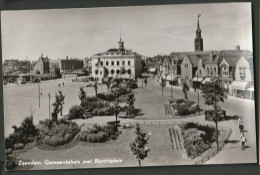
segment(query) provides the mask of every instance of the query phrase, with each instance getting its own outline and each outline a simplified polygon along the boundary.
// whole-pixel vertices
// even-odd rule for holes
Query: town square
[[[74,35],[80,37],[74,31],[100,33],[95,37],[88,33],[88,43],[93,52],[83,56],[75,54],[87,48],[75,49],[68,53],[73,45],[56,44],[57,50],[65,51],[66,55],[60,55],[50,46],[56,46],[52,43],[45,45],[46,50],[27,43],[23,49],[16,49],[21,53],[34,47],[35,58],[15,59],[13,48],[3,35],[3,47],[7,43],[3,50],[6,57],[3,61],[3,95],[4,101],[6,166],[7,170],[28,170],[121,167],[220,164],[256,163],[256,146],[254,80],[252,43],[250,4],[221,4],[223,10],[218,13],[207,11],[215,8],[214,4],[179,6],[185,11],[194,8],[191,15],[182,14],[192,25],[178,23],[189,37],[174,34],[183,30],[175,26],[169,29],[167,20],[160,22],[150,31],[140,33],[138,26],[132,26],[136,14],[142,14],[143,26],[150,26],[152,11],[158,12],[159,18],[167,17],[178,6],[167,6],[91,9],[50,11],[55,19],[45,21],[45,11],[22,12],[26,20],[31,15],[36,14],[35,20],[43,19],[44,23],[53,25],[51,33],[44,33],[48,38],[54,33],[72,39]],[[65,20],[68,28],[61,32],[59,24],[55,24],[55,20],[62,18],[68,14],[76,16],[79,21],[94,16],[101,12],[108,16],[89,23],[100,28],[86,26],[70,29],[74,24],[73,20]],[[207,15],[216,17],[217,23],[221,24],[223,19],[221,15],[227,15],[226,22],[235,21],[226,30],[210,27],[214,25],[207,20]],[[105,19],[115,17],[111,10],[115,10],[128,20],[122,20],[115,33]],[[1,14],[4,22],[3,34],[10,35],[6,29],[14,24],[10,20],[21,12],[5,12]],[[38,23],[31,19],[21,25],[24,31],[28,27],[33,27],[32,33],[39,34],[40,38],[45,36],[37,32],[46,29],[44,24],[32,26]],[[164,25],[167,38],[154,31]],[[117,37],[112,40],[105,40],[107,33],[113,31]],[[139,39],[134,35],[143,35],[146,45],[138,44]],[[38,36],[32,39],[31,34],[25,33],[31,41],[39,41]],[[148,46],[153,42],[158,43],[156,49]],[[208,42],[213,32],[215,40]],[[244,30],[240,27],[245,24],[249,24]],[[175,17],[184,12],[174,12]],[[172,35],[177,38],[167,41]],[[233,7],[237,10],[229,11],[229,7]],[[137,30],[131,36],[132,28]],[[13,33],[18,38],[23,36]],[[243,8],[243,19],[240,14]],[[169,42],[164,46],[162,41]],[[102,28],[105,22],[107,28]],[[154,36],[148,36],[152,31]],[[149,16],[145,22],[145,15]],[[234,17],[229,19],[229,15]],[[218,40],[218,36],[223,38]]]

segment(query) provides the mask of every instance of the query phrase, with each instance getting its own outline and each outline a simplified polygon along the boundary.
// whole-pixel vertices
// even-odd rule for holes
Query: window
[[[111,63],[112,67],[114,65],[114,61],[112,61]]]
[[[118,60],[117,63],[118,67],[120,64]]]
[[[125,65],[125,61],[122,61],[122,65]]]
[[[102,71],[100,71],[100,75],[102,75]]]
[[[132,62],[128,61],[128,65],[130,65],[130,63]]]
[[[100,62],[103,67],[103,61]]]
[[[106,60],[106,66],[110,65],[109,64],[108,60],[107,62]]]
[[[112,69],[111,72],[111,74],[114,74],[115,71]]]
[[[244,67],[240,67],[239,70],[239,75],[242,76],[246,76],[246,72],[245,69],[247,68]]]
[[[121,72],[118,70],[116,70],[116,74],[119,74]]]

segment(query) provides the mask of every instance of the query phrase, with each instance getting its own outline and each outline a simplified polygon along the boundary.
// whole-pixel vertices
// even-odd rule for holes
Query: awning
[[[150,67],[149,72],[156,72],[156,68],[151,68]]]
[[[167,75],[166,78],[167,81],[177,81],[177,76],[175,75]]]
[[[205,78],[202,82],[202,84],[204,84],[208,83],[212,81],[212,78],[206,77],[208,78]]]
[[[243,81],[233,81],[231,85],[232,89],[243,90],[245,90],[250,87],[250,86],[249,82]]]
[[[245,90],[251,91],[254,91],[254,87],[251,87]]]
[[[201,77],[195,77],[194,76],[193,81],[198,82],[203,82],[201,81],[205,78]]]

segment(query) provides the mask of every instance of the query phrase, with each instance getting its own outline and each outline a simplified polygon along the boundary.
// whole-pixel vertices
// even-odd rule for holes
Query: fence
[[[201,159],[200,160],[195,162],[194,165],[197,165],[202,164],[209,160],[218,154],[224,147],[226,143],[226,142],[224,141],[229,140],[230,136],[231,136],[231,132],[232,132],[231,128],[226,127],[221,127],[222,131],[224,128],[227,129],[231,130],[230,131],[230,132],[226,139],[225,139],[220,143],[219,144],[219,150],[216,150],[214,151],[210,154],[206,156],[205,156]]]
[[[131,125],[140,124],[180,124],[184,123],[183,121],[179,121],[165,120],[144,120],[140,121],[136,120],[135,121],[123,122],[120,124],[127,124]]]

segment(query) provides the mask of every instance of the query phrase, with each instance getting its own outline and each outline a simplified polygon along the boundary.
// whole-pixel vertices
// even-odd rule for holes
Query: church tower
[[[201,30],[199,25],[199,21],[200,15],[198,15],[198,20],[196,33],[195,44],[195,51],[203,51],[203,40],[201,36]]]

